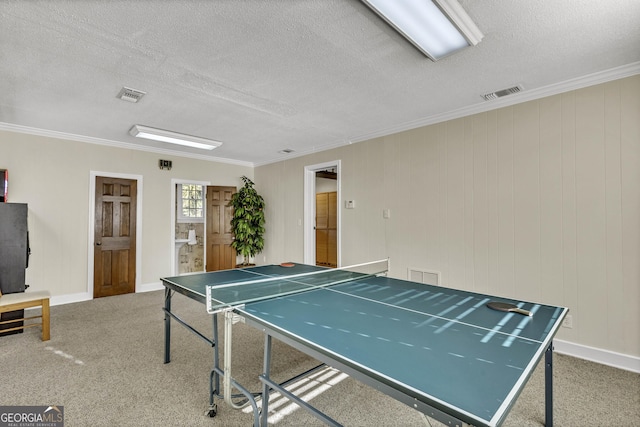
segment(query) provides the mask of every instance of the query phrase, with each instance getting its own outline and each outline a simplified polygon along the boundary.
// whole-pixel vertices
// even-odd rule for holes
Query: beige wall
[[[259,167],[255,171],[256,186],[267,202],[267,226],[266,249],[259,262],[303,261],[303,177],[304,166],[336,160],[342,161],[342,265],[390,256],[393,277],[407,278],[407,267],[441,271],[443,285],[570,307],[574,329],[562,328],[558,338],[585,346],[639,357],[640,345],[640,75],[616,81],[311,155]],[[356,200],[356,209],[344,210],[344,200]],[[391,219],[382,219],[382,209],[391,209]]]
[[[9,202],[29,203],[29,224],[32,254],[27,272],[27,281],[33,289],[48,289],[54,297],[51,302],[81,299],[93,285],[88,283],[89,199],[91,171],[142,176],[142,240],[138,243],[141,259],[138,288],[158,284],[161,277],[170,275],[174,261],[171,257],[171,235],[174,225],[171,221],[171,213],[174,207],[171,203],[172,186],[171,179],[209,181],[214,185],[241,186],[240,176],[245,175],[253,179],[253,168],[170,156],[166,155],[56,139],[19,133],[0,131],[0,168],[9,169]],[[173,167],[170,171],[159,169],[157,163],[160,158],[173,161]]]

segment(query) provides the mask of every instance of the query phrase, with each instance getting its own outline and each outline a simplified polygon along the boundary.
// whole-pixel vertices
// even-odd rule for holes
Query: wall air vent
[[[134,103],[136,103],[147,93],[142,91],[126,87],[123,87],[116,97],[122,100]]]
[[[429,284],[439,286],[441,283],[441,273],[438,271],[428,270],[417,268],[413,268],[409,267],[408,270],[408,280],[411,281],[425,284]]]
[[[482,95],[483,98],[487,101],[493,100],[506,96],[521,92],[524,88],[520,85],[519,85],[505,89]]]

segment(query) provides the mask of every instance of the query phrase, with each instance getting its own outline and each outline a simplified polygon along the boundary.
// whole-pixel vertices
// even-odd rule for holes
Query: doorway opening
[[[316,204],[315,227],[316,249],[316,261],[314,265],[334,268],[337,267],[337,174],[334,168],[328,168],[328,169],[316,172]]]
[[[341,197],[341,160],[337,160],[329,162],[306,166],[304,176],[304,264],[316,265],[320,261],[337,267],[341,266],[341,210],[339,204]],[[325,209],[323,200],[326,200],[326,213],[318,211],[318,193],[330,193],[320,197],[321,209]],[[335,213],[330,220],[328,211],[330,204],[333,208]],[[319,219],[321,223],[317,223],[317,213],[321,213]],[[322,230],[317,234],[319,224]],[[325,253],[318,253],[325,250]]]
[[[173,223],[171,249],[172,269],[170,274],[175,275],[204,271],[206,251],[205,247],[206,233],[205,221],[206,215],[206,189],[209,182],[186,180],[172,179],[171,186],[172,190],[171,199],[171,223]]]

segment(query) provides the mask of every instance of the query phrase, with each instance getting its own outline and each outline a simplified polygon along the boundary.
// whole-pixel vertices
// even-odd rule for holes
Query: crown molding
[[[258,163],[254,166],[260,166],[287,160],[337,148],[354,143],[362,142],[422,127],[440,123],[522,103],[616,80],[640,74],[640,61],[630,64],[572,79],[566,81],[536,89],[528,90],[506,97],[490,101],[482,101],[477,104],[443,113],[430,116],[373,132],[356,136],[347,140],[341,140],[315,147],[311,150],[301,151],[288,155],[286,159],[280,158]]]
[[[516,94],[490,101],[484,101],[477,104],[443,113],[430,116],[417,120],[384,129],[371,133],[360,135],[350,139],[350,143],[356,143],[401,132],[460,118],[522,103],[592,86],[640,74],[640,61],[630,64],[558,83],[536,89],[528,90]]]
[[[587,87],[640,74],[640,62],[635,62],[630,64],[572,79],[536,89],[527,90],[510,96],[490,101],[482,101],[477,104],[443,113],[426,117],[369,133],[358,135],[348,139],[342,139],[301,151],[293,153],[285,158],[279,157],[260,162],[249,162],[208,156],[140,145],[36,128],[0,122],[0,130],[4,130],[21,133],[108,146],[125,149],[143,151],[221,163],[250,167],[255,167],[279,162],[341,147],[351,144],[365,141],[405,131],[477,114]]]

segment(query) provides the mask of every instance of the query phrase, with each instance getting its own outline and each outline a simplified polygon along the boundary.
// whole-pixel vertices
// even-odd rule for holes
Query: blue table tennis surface
[[[553,338],[566,312],[565,308],[513,300],[381,276],[365,278],[322,288],[245,304],[235,310],[253,322],[338,359],[343,363],[411,397],[462,417],[471,424],[500,425]],[[274,265],[174,277],[163,280],[175,290],[204,303],[207,285],[219,285],[259,279],[265,276],[285,276],[314,271],[319,267],[297,264],[293,269]],[[485,304],[494,300],[511,302],[533,313],[531,317],[489,309]]]

